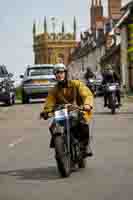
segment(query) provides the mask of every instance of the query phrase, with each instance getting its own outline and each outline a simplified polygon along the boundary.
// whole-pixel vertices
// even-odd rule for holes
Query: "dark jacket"
[[[95,74],[90,70],[87,69],[86,74],[85,72],[84,78],[87,80],[91,78],[95,78]]]
[[[104,73],[103,74],[103,83],[102,81],[103,84],[112,83],[116,83],[116,82],[120,84],[120,78],[114,71],[113,74],[111,74],[106,72]]]

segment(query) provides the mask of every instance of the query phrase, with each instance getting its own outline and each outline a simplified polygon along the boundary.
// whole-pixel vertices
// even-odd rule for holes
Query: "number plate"
[[[67,109],[60,109],[62,110],[55,111],[55,119],[58,120],[62,120],[68,118],[68,114]]]
[[[49,82],[48,80],[34,80],[33,83],[38,84],[45,84]]]

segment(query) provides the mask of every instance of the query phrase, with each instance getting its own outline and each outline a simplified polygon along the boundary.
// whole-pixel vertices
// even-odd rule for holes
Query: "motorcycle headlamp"
[[[90,83],[94,83],[94,79],[90,79],[89,81]]]

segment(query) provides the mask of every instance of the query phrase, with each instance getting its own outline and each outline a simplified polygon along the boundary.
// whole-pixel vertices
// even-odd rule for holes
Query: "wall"
[[[68,75],[70,79],[83,79],[83,75],[85,72],[88,66],[92,69],[93,73],[94,72],[98,70],[98,71],[101,70],[96,68],[99,67],[99,64],[98,64],[100,61],[101,56],[103,56],[105,51],[105,47],[103,46],[99,48],[91,49],[93,50],[89,52],[88,55],[87,55],[83,57],[72,61],[68,66]]]

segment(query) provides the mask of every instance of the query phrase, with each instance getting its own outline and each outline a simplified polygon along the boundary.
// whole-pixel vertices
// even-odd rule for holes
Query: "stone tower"
[[[92,0],[91,7],[91,29],[92,31],[96,29],[97,28],[96,25],[97,20],[99,17],[103,17],[103,7],[101,1],[102,0]]]
[[[91,3],[91,31],[95,34],[98,29],[99,29],[98,24],[101,24],[98,22],[101,22],[102,24],[103,20],[103,7],[101,1],[102,0],[92,0]]]
[[[113,21],[117,21],[120,17],[121,15],[120,10],[122,2],[122,0],[108,0],[108,10],[109,18],[113,19]]]
[[[45,16],[44,18],[43,27],[43,33],[37,33],[36,28],[36,24],[34,20],[33,27],[33,45],[34,59],[34,63],[37,64],[54,64],[58,62],[60,60],[65,64],[67,65],[69,63],[70,55],[72,50],[77,47],[78,43],[76,40],[76,19],[74,16],[73,23],[73,32],[65,32],[65,25],[63,21],[62,23],[60,32],[57,33],[53,31],[54,32],[48,32],[47,20]]]

